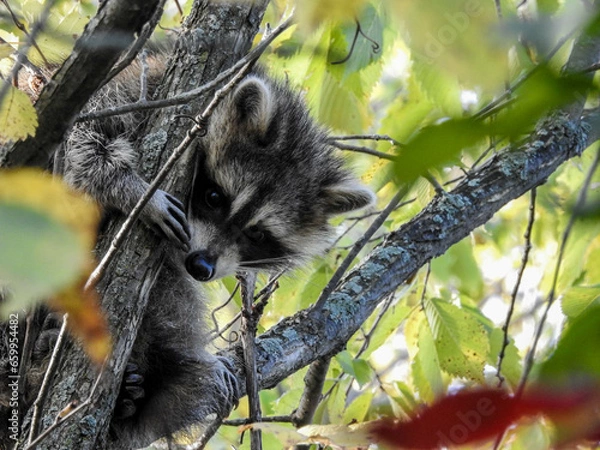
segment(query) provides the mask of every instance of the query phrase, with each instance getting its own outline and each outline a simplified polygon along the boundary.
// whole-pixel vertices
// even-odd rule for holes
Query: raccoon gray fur
[[[327,134],[310,117],[302,98],[285,83],[272,79],[259,68],[249,75],[223,100],[210,118],[206,135],[196,141],[197,165],[187,207],[163,190],[157,191],[142,214],[142,221],[163,235],[171,245],[166,254],[167,260],[154,285],[126,372],[112,425],[115,448],[138,448],[203,420],[210,414],[227,415],[238,397],[238,388],[229,362],[206,352],[208,326],[203,323],[204,303],[198,284],[235,273],[239,270],[266,271],[294,267],[323,252],[331,242],[334,232],[328,221],[332,216],[366,206],[373,201],[373,194],[358,182],[327,143]],[[88,193],[106,207],[127,214],[149,185],[135,172],[138,159],[134,145],[147,115],[141,112],[76,125],[66,141],[65,179],[74,187]],[[139,72],[134,65],[102,89],[90,102],[88,112],[135,101],[139,95]],[[149,76],[150,97],[160,81],[164,59],[159,55],[153,63]],[[31,392],[37,392],[39,386],[31,386]]]

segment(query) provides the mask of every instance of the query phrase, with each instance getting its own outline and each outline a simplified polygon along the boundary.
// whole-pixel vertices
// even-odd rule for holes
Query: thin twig
[[[130,45],[126,54],[121,57],[111,70],[103,81],[102,85],[106,84],[115,76],[128,66],[129,66],[140,50],[145,44],[156,27],[162,16],[166,0],[160,0],[153,15],[148,22],[144,24],[141,31],[135,41]]]
[[[222,335],[222,332],[227,329],[221,330],[219,329],[218,322],[216,318],[216,313],[220,310],[227,306],[233,299],[239,289],[240,285],[239,280],[235,286],[232,292],[224,303],[218,306],[211,311],[211,318],[215,327],[211,332],[211,340],[215,340],[217,336],[220,337],[228,343],[231,343],[235,341],[231,341]]]
[[[536,196],[537,188],[531,189],[531,195],[529,209],[529,217],[527,227],[524,236],[525,243],[520,267],[515,284],[511,293],[511,299],[509,308],[506,319],[502,328],[504,334],[502,346],[498,358],[497,371],[496,375],[499,381],[498,388],[502,388],[505,379],[501,372],[503,362],[506,350],[510,342],[509,337],[509,326],[514,312],[517,295],[519,291],[522,278],[529,259],[529,254],[532,247],[531,242],[532,229],[535,221],[535,214]]]
[[[323,388],[332,357],[330,357],[316,359],[310,366],[304,378],[305,387],[297,408],[291,415],[292,423],[296,428],[300,428],[311,423],[317,408],[321,400]],[[295,450],[309,450],[311,444],[300,444],[295,446]]]
[[[292,415],[281,415],[279,416],[268,416],[262,417],[261,422],[278,423],[292,423]],[[238,419],[234,419],[224,420],[221,425],[232,426],[237,427],[250,424],[252,423],[249,418],[242,418]]]
[[[33,311],[28,312],[25,323],[26,324],[25,335],[21,352],[21,359],[19,367],[19,372],[18,374],[19,378],[22,382],[19,383],[19,398],[24,398],[26,386],[26,374],[31,358],[33,348],[34,336],[37,336],[39,331],[35,323],[40,310],[38,307]],[[2,301],[2,295],[0,291],[0,301]]]
[[[323,387],[330,364],[331,358],[319,358],[311,364],[304,378],[305,387],[297,408],[291,416],[293,425],[298,428],[311,423],[315,412],[320,402],[322,394]]]
[[[216,433],[220,427],[223,422],[221,418],[217,417],[217,419],[213,420],[205,429],[201,437],[194,444],[190,446],[190,450],[201,450],[205,448],[209,441]]]
[[[108,266],[127,237],[143,208],[153,195],[177,161],[189,147],[194,140],[203,130],[203,126],[217,105],[234,87],[246,74],[250,67],[250,64],[246,64],[239,71],[227,84],[220,89],[216,91],[210,103],[201,114],[195,117],[193,126],[179,145],[175,148],[165,164],[159,172],[146,191],[132,210],[119,230],[112,241],[109,248],[98,265],[94,270],[87,281],[84,290],[87,291],[95,287],[100,280],[104,275]]]
[[[331,145],[339,149],[344,150],[351,151],[359,153],[367,154],[388,160],[393,161],[397,160],[397,155],[392,155],[382,152],[368,148],[368,147],[346,144],[336,141],[330,141]]]
[[[254,296],[255,304],[255,310],[262,310],[270,297],[274,291],[278,286],[277,282],[282,275],[287,271],[287,269],[283,269],[270,278],[267,284]],[[211,340],[214,340],[218,336],[230,344],[238,340],[237,332],[231,332],[235,336],[231,338],[224,337],[223,333],[230,329],[234,324],[240,320],[241,316],[241,312],[238,312],[224,327],[220,329],[217,326],[215,330],[211,331]],[[233,297],[234,291],[225,304],[229,303]],[[213,321],[216,326],[216,320],[213,315]],[[226,305],[221,305],[218,309],[219,309]],[[236,288],[239,286],[239,282]]]
[[[81,404],[69,411],[66,415],[62,416],[59,414],[52,425],[47,428],[32,442],[27,445],[24,450],[32,450],[56,429],[69,421],[73,417],[85,408],[92,404],[92,400],[94,396],[105,369],[106,360],[105,360],[96,379],[88,397]]]
[[[283,269],[270,277],[267,283],[254,297],[254,302],[262,298],[270,296],[274,291],[277,287],[276,285],[278,281],[285,273],[288,269]]]
[[[483,119],[489,116],[492,111],[496,111],[511,103],[510,98],[515,90],[537,73],[545,64],[549,62],[552,58],[573,35],[579,28],[579,26],[566,34],[546,56],[541,63],[537,65],[518,79],[501,95],[493,101],[489,103],[473,116],[476,119]]]
[[[248,398],[249,410],[249,418],[253,423],[260,422],[262,414],[261,410],[259,393],[255,338],[257,333],[258,319],[253,312],[254,292],[256,281],[256,272],[246,272],[241,278],[242,314],[242,327],[244,362],[246,373],[246,390]],[[250,430],[251,450],[262,450],[262,435],[260,430]]]
[[[67,333],[67,329],[68,313],[63,315],[63,322],[47,368],[43,380],[42,384],[33,405],[33,411],[29,436],[28,439],[28,445],[32,444],[36,437],[44,403],[50,386],[50,383],[58,366],[58,362],[62,353],[64,339]]]
[[[428,171],[422,176],[433,186],[433,187],[437,195],[444,195],[446,192],[434,176]]]
[[[546,300],[546,306],[537,328],[532,345],[525,359],[523,374],[518,388],[517,395],[520,395],[523,391],[532,368],[537,347],[550,309],[555,299],[557,283],[567,241],[577,218],[581,212],[582,207],[584,206],[593,176],[600,162],[600,150],[598,150],[581,189],[576,205],[565,229],[562,238],[554,272],[552,285]]]
[[[427,264],[427,269],[424,282],[423,283],[423,288],[422,293],[420,299],[420,305],[422,310],[426,309],[425,308],[425,300],[427,289],[429,279],[431,271],[431,262],[430,260]]]
[[[116,107],[79,115],[76,119],[76,122],[80,122],[94,120],[132,112],[168,107],[187,103],[213,89],[238,72],[249,64],[252,65],[260,56],[270,44],[277,37],[291,25],[293,20],[292,15],[275,28],[269,36],[264,38],[259,44],[230,68],[222,72],[209,82],[197,88],[181,94],[165,99],[142,102],[137,102]]]
[[[392,211],[396,208],[400,200],[408,191],[408,186],[403,186],[384,209],[381,212],[377,218],[370,226],[361,238],[357,241],[352,249],[342,262],[328,283],[325,287],[315,305],[315,309],[321,309],[331,294],[342,278],[344,274],[351,264],[354,259],[384,222]]]
[[[387,141],[391,143],[396,146],[402,146],[403,144],[388,135],[370,134],[361,134],[357,135],[348,135],[330,136],[327,140],[331,142],[334,141],[357,140],[366,140],[383,141]]]
[[[147,60],[148,53],[146,49],[142,49],[139,54],[140,66],[140,88],[139,101],[142,102],[147,101],[148,87],[148,80],[149,66]]]
[[[20,69],[27,57],[27,54],[31,46],[35,46],[35,39],[49,18],[51,8],[53,7],[57,0],[47,0],[37,22],[34,24],[26,42],[21,48],[18,53],[16,62],[9,75],[9,79],[13,79],[17,76]],[[10,83],[0,83],[0,105],[8,92],[11,87]],[[5,0],[1,1],[8,7],[8,5]]]
[[[0,0],[5,6],[11,16],[14,24],[20,31],[24,33],[27,38],[39,54],[43,61],[45,65],[50,65],[49,61],[46,58],[40,47],[37,45],[35,34],[41,30],[41,28],[47,19],[47,16],[42,23],[42,19],[35,24],[34,25],[34,30],[40,23],[40,27],[34,35],[33,29],[30,34],[25,26],[19,19],[10,6],[8,0]],[[53,3],[53,1],[50,2]]]

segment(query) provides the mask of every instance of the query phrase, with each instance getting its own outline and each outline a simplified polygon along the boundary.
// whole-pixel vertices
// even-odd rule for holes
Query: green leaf
[[[353,363],[353,358],[348,351],[344,350],[344,351],[340,352],[335,356],[335,360],[339,363],[345,373],[350,375],[356,379],[355,371]]]
[[[366,127],[367,123],[366,113],[362,104],[355,94],[345,85],[340,84],[329,72],[325,72],[322,81],[319,98],[312,97],[313,102],[317,100],[317,114],[320,121],[338,130],[350,133],[358,133]]]
[[[483,370],[489,354],[489,338],[480,322],[466,310],[461,309],[440,299],[425,300],[425,313],[434,339],[440,366],[443,370],[452,375],[482,382],[484,381]]]
[[[509,384],[513,388],[518,386],[522,372],[521,358],[518,350],[514,343],[513,339],[509,337],[509,343],[505,350],[505,352],[501,369],[501,374]],[[488,362],[492,366],[497,367],[498,359],[504,338],[504,334],[502,330],[498,328],[494,328],[491,330],[490,341],[490,352]]]
[[[400,154],[395,163],[395,173],[399,181],[406,183],[412,182],[432,169],[441,168],[449,164],[458,162],[461,151],[475,144],[487,136],[489,130],[483,123],[470,119],[454,119],[438,124],[425,127],[401,149]]]
[[[403,21],[402,28],[406,34],[415,60],[419,59],[431,66],[430,73],[440,72],[440,78],[454,79],[469,87],[477,86],[492,92],[501,87],[507,72],[507,57],[508,49],[517,42],[517,33],[509,29],[500,29],[493,2],[453,0],[432,0],[427,7],[423,7],[423,2],[416,0],[399,1],[388,2],[391,8],[396,8],[397,16]],[[431,89],[436,89],[433,83]],[[446,86],[440,86],[441,91]]]
[[[428,62],[424,58],[417,56],[413,56],[413,75],[419,84],[426,97],[446,115],[455,118],[459,118],[463,112],[461,101],[461,88],[455,76],[439,70],[439,67]]]
[[[393,384],[400,394],[400,395],[393,397],[394,401],[403,409],[404,413],[408,413],[413,411],[417,408],[419,403],[415,397],[411,388],[405,383],[400,381],[397,381]]]
[[[557,12],[560,6],[561,1],[557,0],[537,0],[536,3],[539,12],[546,14],[553,14]]]
[[[516,102],[502,111],[496,118],[495,122],[490,127],[489,134],[517,138],[532,129],[540,118],[550,110],[572,102],[579,97],[591,87],[588,79],[581,75],[563,75],[554,71],[547,65],[538,65],[534,74],[515,90]]]
[[[600,305],[600,285],[596,285],[594,286],[575,286],[566,290],[561,299],[561,307],[564,314],[572,319],[578,316],[588,308]]]
[[[521,424],[505,439],[500,448],[508,450],[546,450],[553,447],[552,445],[548,428],[544,426],[543,421],[531,421],[534,423],[525,424]]]
[[[430,328],[429,327],[427,321],[423,320],[420,325],[418,343],[419,349],[412,366],[414,383],[422,399],[428,402],[432,402],[435,398],[443,393],[445,389],[442,377],[436,344]]]
[[[474,250],[471,237],[467,237],[453,246],[443,255],[437,258],[432,261],[432,272],[442,281],[446,284],[456,284],[456,287],[463,293],[472,298],[480,298],[484,288],[484,282],[479,265],[474,256]]]
[[[366,384],[370,382],[373,376],[373,372],[367,361],[363,359],[356,359],[352,361],[354,376],[356,380],[361,388]]]
[[[326,403],[326,408],[328,416],[327,420],[331,423],[341,423],[346,402],[346,392],[351,380],[349,379],[339,383],[335,386]]]
[[[300,303],[298,309],[303,309],[307,307],[311,304],[316,301],[333,274],[333,271],[329,263],[326,259],[322,264],[320,264],[317,270],[313,272],[310,278],[304,282],[304,286],[300,294]]]
[[[431,116],[434,106],[423,92],[414,74],[408,78],[407,88],[408,95],[396,96],[391,102],[382,123],[381,131],[386,134],[393,136],[400,142],[405,143],[418,129],[422,127],[426,119]]]
[[[34,135],[38,124],[36,111],[31,102],[26,94],[11,86],[0,104],[0,144],[25,139],[29,136]],[[4,86],[6,82],[0,82],[0,87]]]
[[[399,328],[412,309],[404,305],[396,305],[389,308],[370,337],[368,347],[362,355],[363,358],[368,359],[371,354],[382,346],[388,338],[394,334]]]
[[[600,381],[600,358],[598,358],[598,348],[600,348],[600,306],[594,306],[588,308],[573,320],[569,321],[568,325],[551,356],[539,368],[539,379],[544,382],[567,382],[578,379],[583,375]]]
[[[365,391],[367,392],[362,392],[359,396],[355,398],[345,410],[343,414],[342,423],[347,424],[357,422],[363,422],[367,416],[369,410],[374,396],[373,392],[369,391]]]
[[[76,281],[87,258],[87,251],[81,244],[76,232],[48,216],[22,205],[1,201],[0,206],[0,275],[3,284],[7,285],[12,293],[9,304],[4,304],[1,312],[3,316],[11,310],[25,307],[32,302],[42,299]]]
[[[557,287],[557,292],[561,293],[566,289],[572,286],[580,277],[584,268],[587,259],[585,256],[591,244],[600,232],[600,221],[594,220],[587,220],[585,221],[578,221],[572,229],[571,234],[567,243],[561,265]]]
[[[349,59],[342,65],[344,69],[344,75],[347,76],[353,73],[360,71],[381,58],[381,50],[383,46],[383,24],[377,10],[369,2],[357,18],[363,35],[359,34]],[[356,32],[356,26],[354,25],[345,27],[345,37],[348,44],[347,49],[349,51]],[[369,36],[367,40],[364,35]],[[374,47],[376,43],[378,47]]]

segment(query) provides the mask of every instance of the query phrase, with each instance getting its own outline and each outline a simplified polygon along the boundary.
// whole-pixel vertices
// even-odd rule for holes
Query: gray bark
[[[467,236],[476,228],[485,223],[504,205],[542,183],[567,160],[579,154],[599,136],[588,131],[599,124],[595,116],[590,116],[590,121],[571,120],[564,116],[558,116],[544,122],[528,142],[518,148],[500,153],[479,169],[472,172],[452,191],[435,197],[421,213],[387,237],[383,243],[369,254],[367,258],[348,273],[321,308],[309,308],[285,319],[257,338],[257,365],[260,369],[259,386],[264,389],[273,387],[282,380],[319,358],[325,358],[338,352],[371,314],[380,301],[412,277],[415,272],[430,260],[445,253],[451,246]],[[224,353],[231,355],[240,354],[239,345]]]
[[[260,388],[269,388],[318,358],[326,358],[340,350],[376,307],[379,301],[403,283],[430,259],[442,254],[478,226],[486,222],[505,204],[543,182],[566,160],[581,153],[597,136],[589,131],[592,122],[597,130],[598,114],[591,114],[585,122],[565,116],[557,116],[542,124],[527,143],[509,152],[502,153],[474,172],[450,193],[436,196],[420,214],[391,235],[360,264],[347,275],[320,309],[310,308],[284,320],[257,339],[257,362]],[[98,287],[110,320],[114,341],[114,353],[106,368],[90,409],[54,432],[40,447],[49,449],[70,448],[106,448],[106,432],[125,364],[129,356],[150,289],[162,262],[159,239],[139,227],[133,233],[111,266],[111,270]],[[244,3],[232,6],[205,1],[197,3],[185,24],[164,82],[163,95],[173,95],[201,85],[231,64],[248,50],[267,2],[262,0],[251,5]],[[97,373],[78,346],[71,342],[65,347],[60,368],[44,413],[43,428],[49,425],[57,414],[71,399],[86,399]],[[150,121],[142,143],[144,158],[142,162],[143,175],[150,179],[186,132],[185,122],[173,120],[173,115],[198,112],[206,100],[201,99],[189,105],[157,111]],[[190,152],[169,177],[164,188],[185,199],[190,182],[193,156]],[[38,164],[43,158],[37,155],[41,147],[30,144],[29,150],[20,150],[14,153],[14,164]],[[225,352],[240,362],[241,349],[238,345]],[[240,386],[244,386],[244,368],[239,364]],[[52,144],[59,137],[52,137],[46,142]]]
[[[257,338],[257,365],[260,369],[259,387],[268,389],[315,360],[329,357],[339,352],[381,301],[413,276],[417,270],[433,258],[441,255],[479,226],[487,222],[501,208],[509,202],[541,184],[567,160],[580,154],[600,137],[600,108],[581,116],[588,92],[582,91],[575,96],[576,101],[542,121],[526,141],[518,147],[506,149],[479,168],[473,171],[451,192],[438,194],[421,213],[387,237],[368,257],[345,276],[325,302],[302,311],[284,320]],[[600,57],[600,36],[582,33],[574,44],[565,72],[577,73],[594,64]],[[240,344],[224,353],[230,355],[240,355]],[[592,73],[586,75],[589,87],[593,77]]]
[[[148,294],[161,267],[163,256],[160,239],[142,227],[138,227],[133,232],[113,262],[106,276],[97,287],[108,318],[113,339],[113,353],[105,367],[89,408],[53,431],[38,447],[45,449],[97,449],[108,448],[107,432],[124,370],[147,302]],[[189,90],[207,82],[247,53],[260,24],[267,4],[266,0],[229,5],[220,2],[198,1],[184,25],[176,46],[174,57],[164,78],[163,95],[171,95]],[[59,368],[44,409],[41,430],[49,426],[60,411],[72,400],[82,401],[86,399],[98,374],[98,367],[93,367],[77,343],[69,341],[65,346]],[[173,120],[173,115],[197,113],[207,98],[201,98],[185,106],[157,111],[150,120],[142,142],[142,175],[149,179],[153,177],[170,152],[181,140],[189,128],[185,122]],[[188,193],[193,167],[189,162],[193,157],[191,150],[167,179],[165,188],[184,199]],[[34,145],[27,151],[18,149],[14,162],[21,164],[39,162],[44,157],[35,153],[40,149]],[[100,252],[107,247],[109,238],[104,237],[99,244]],[[111,224],[113,233],[121,223]],[[40,114],[49,114],[46,108]]]
[[[46,167],[49,159],[71,126],[72,121],[77,115],[94,92],[100,87],[112,67],[118,60],[122,52],[131,44],[146,22],[151,19],[161,0],[136,0],[128,1],[110,0],[102,3],[97,13],[88,24],[82,36],[78,39],[72,52],[42,93],[35,105],[39,122],[36,135],[14,145],[0,161],[0,166],[31,166]]]

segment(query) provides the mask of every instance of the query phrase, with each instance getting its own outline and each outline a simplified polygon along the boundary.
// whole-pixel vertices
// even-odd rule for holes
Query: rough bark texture
[[[260,388],[273,387],[280,381],[318,358],[325,358],[338,352],[385,296],[403,283],[426,262],[442,253],[491,217],[501,207],[541,183],[566,160],[581,153],[591,140],[587,124],[562,116],[557,116],[542,125],[527,143],[515,150],[504,152],[473,173],[450,193],[438,196],[417,216],[394,233],[365,260],[347,275],[322,308],[304,310],[283,321],[257,339],[257,362]],[[134,231],[99,287],[109,317],[114,338],[114,355],[108,364],[90,409],[54,432],[39,448],[56,449],[99,449],[107,447],[106,432],[125,364],[129,356],[146,303],[147,296],[162,262],[159,240],[141,227]],[[260,22],[267,0],[258,0],[251,4],[244,2],[233,6],[215,2],[198,2],[185,24],[165,79],[163,95],[171,95],[197,87],[228,66],[247,51]],[[186,132],[185,119],[174,120],[173,115],[197,113],[206,99],[188,105],[157,111],[150,121],[141,146],[143,176],[151,178]],[[48,426],[57,414],[71,399],[86,399],[97,373],[78,346],[70,342],[65,349],[59,371],[45,409],[42,429]],[[50,148],[62,138],[63,132],[53,132],[41,146],[41,141],[25,142],[10,155],[12,164],[41,164]],[[168,179],[164,188],[185,199],[191,177],[193,154],[189,153]],[[49,103],[40,112],[40,116],[55,115],[65,122],[64,115],[49,112],[53,106]],[[240,361],[241,350],[239,345],[226,352]],[[242,387],[244,367],[241,362],[238,371]],[[79,111],[80,106],[74,105],[71,118]],[[599,115],[589,115],[597,124]],[[50,97],[59,99],[63,94]]]
[[[380,301],[404,283],[421,267],[433,258],[441,255],[479,226],[485,223],[504,205],[544,182],[562,163],[577,155],[599,138],[599,114],[597,109],[580,117],[588,93],[581,91],[577,101],[540,123],[527,141],[518,148],[505,150],[477,170],[473,171],[451,192],[437,195],[422,212],[393,233],[362,262],[346,275],[321,308],[311,307],[287,318],[257,338],[257,365],[260,371],[260,388],[269,388],[317,359],[332,356],[343,348],[347,342],[374,310]],[[567,72],[591,66],[600,58],[600,37],[583,34],[574,45],[570,60],[565,69]],[[240,354],[240,344],[224,353],[231,356]]]
[[[423,211],[392,234],[361,263],[350,272],[329,298],[322,309],[310,308],[284,320],[257,339],[258,355],[257,364],[260,369],[260,388],[269,388],[318,358],[330,356],[338,352],[369,316],[381,300],[404,283],[421,267],[433,258],[443,254],[455,243],[467,236],[477,227],[485,223],[504,205],[544,182],[567,159],[579,155],[592,142],[586,131],[590,128],[587,123],[579,124],[560,117],[546,121],[528,143],[515,150],[504,152],[474,172],[452,191],[443,195],[437,195]],[[241,351],[237,347],[226,353],[235,354]]]
[[[50,156],[61,142],[65,134],[71,128],[71,123],[90,97],[102,83],[112,67],[117,61],[124,50],[131,44],[146,22],[151,18],[160,2],[159,0],[134,0],[130,1],[110,0],[102,3],[97,14],[88,24],[84,33],[77,41],[71,54],[44,90],[36,104],[39,122],[36,135],[14,145],[0,162],[2,166],[33,166],[46,167]]]
[[[134,231],[112,264],[107,275],[97,287],[109,319],[113,338],[113,355],[106,366],[90,407],[87,411],[54,431],[38,448],[49,449],[101,449],[110,447],[107,437],[108,427],[124,370],[147,302],[148,295],[162,263],[163,257],[159,238],[139,226]],[[168,95],[189,90],[206,82],[231,65],[248,51],[259,26],[267,4],[266,0],[243,2],[232,6],[219,2],[198,1],[185,23],[174,53],[174,58],[165,76],[163,94]],[[58,413],[72,400],[85,401],[98,373],[76,343],[67,342],[57,375],[45,406],[41,430],[50,425]],[[151,119],[142,142],[142,174],[150,179],[186,133],[189,126],[184,120],[173,120],[175,114],[189,114],[197,112],[206,101],[205,97],[194,104],[158,111]],[[166,182],[166,188],[183,198],[187,195],[193,167],[189,162],[193,157],[191,150],[183,164],[179,164]],[[114,223],[99,245],[101,249],[106,248],[109,237],[120,224]],[[31,160],[21,156],[19,160],[21,164]]]

